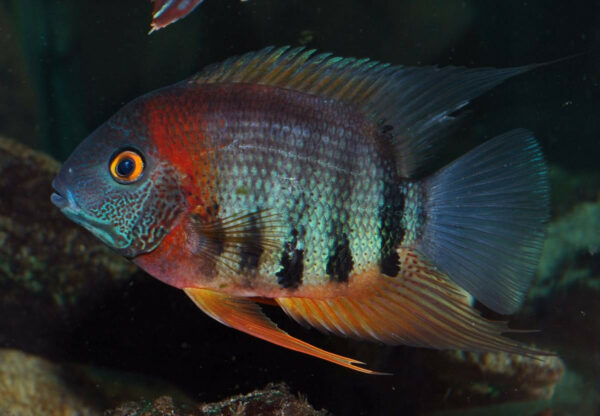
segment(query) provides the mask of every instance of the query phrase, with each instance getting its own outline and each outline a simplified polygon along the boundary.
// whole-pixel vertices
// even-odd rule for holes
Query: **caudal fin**
[[[416,248],[454,281],[486,306],[501,314],[512,314],[522,302],[534,275],[541,251],[549,212],[549,189],[546,164],[539,145],[531,132],[518,128],[499,136],[479,146],[425,180],[424,187],[427,197],[424,209],[426,218],[422,234]]]

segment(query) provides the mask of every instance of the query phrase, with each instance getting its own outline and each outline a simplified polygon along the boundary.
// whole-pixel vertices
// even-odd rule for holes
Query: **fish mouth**
[[[57,207],[62,210],[64,208],[68,207],[69,203],[67,199],[57,192],[53,192],[51,196],[51,202]]]
[[[54,191],[51,195],[51,202],[58,208],[62,210],[70,205],[69,200],[64,196],[68,194],[63,189],[57,178],[52,181],[52,187]]]
[[[54,179],[52,183],[52,187],[54,191],[51,195],[51,202],[58,208],[62,211],[62,210],[77,206],[70,192],[68,191],[64,191],[65,188],[61,185],[58,179]]]
[[[92,218],[83,211],[76,202],[72,194],[67,188],[66,192],[56,178],[52,183],[54,191],[51,195],[51,202],[69,219],[85,228],[110,247],[120,248],[115,239],[112,232],[112,227],[108,224]]]

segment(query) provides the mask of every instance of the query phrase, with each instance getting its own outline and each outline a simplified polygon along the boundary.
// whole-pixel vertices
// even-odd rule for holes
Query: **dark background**
[[[148,37],[151,3],[144,0],[81,1],[77,0],[2,0],[0,4],[0,48],[8,53],[0,58],[0,74],[4,89],[12,89],[5,84],[17,83],[29,93],[28,102],[10,91],[2,94],[3,108],[0,117],[3,134],[16,137],[61,159],[65,158],[79,141],[128,101],[148,91],[184,79],[208,64],[237,54],[271,45],[305,45],[319,50],[407,65],[424,64],[504,67],[549,61],[579,53],[585,54],[562,63],[540,69],[511,81],[482,99],[477,108],[483,119],[479,139],[519,126],[532,129],[545,145],[551,158],[576,169],[595,168],[593,155],[600,153],[594,112],[599,103],[600,2],[526,1],[465,1],[253,0],[243,3],[238,0],[207,0],[185,19]]]
[[[508,81],[474,102],[464,127],[458,130],[442,159],[449,159],[475,144],[518,126],[533,130],[541,142],[550,164],[581,175],[598,173],[600,124],[597,119],[600,106],[600,1],[565,2],[558,0],[517,1],[269,0],[208,0],[185,19],[148,37],[152,5],[146,0],[61,1],[27,0],[0,0],[0,132],[63,160],[84,137],[127,102],[148,91],[184,79],[211,62],[269,45],[303,45],[344,56],[357,56],[406,65],[517,66],[581,54],[565,61],[547,66]],[[196,399],[208,401],[262,387],[269,381],[285,381],[295,390],[305,393],[312,404],[340,414],[410,414],[430,408],[432,397],[441,397],[428,382],[433,353],[407,348],[392,348],[334,339],[289,323],[278,310],[270,314],[300,338],[368,362],[372,368],[395,372],[394,377],[367,377],[266,343],[231,330],[204,316],[181,292],[140,274],[126,289],[112,294],[66,333],[55,335],[55,348],[44,353],[60,360],[88,363],[158,376],[179,386]]]

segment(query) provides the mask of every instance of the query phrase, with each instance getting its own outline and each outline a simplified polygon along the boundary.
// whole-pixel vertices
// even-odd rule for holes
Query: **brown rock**
[[[262,390],[257,390],[248,394],[235,396],[217,403],[204,404],[198,407],[184,406],[179,406],[174,403],[173,399],[167,396],[160,397],[153,402],[142,402],[138,403],[132,402],[124,404],[114,410],[107,410],[103,416],[252,416],[256,415],[267,416],[325,416],[331,414],[325,410],[316,411],[306,401],[291,394],[284,384],[270,384]]]
[[[173,386],[151,377],[101,369],[90,366],[53,363],[43,358],[15,350],[0,350],[0,416],[92,416],[101,415],[104,409],[113,407],[125,401],[168,394],[180,403],[189,404],[193,403],[189,397]]]
[[[565,366],[560,358],[556,356],[536,356],[530,357],[506,353],[476,353],[461,351],[450,351],[440,354],[439,358],[445,362],[429,363],[438,366],[438,374],[441,382],[446,383],[447,388],[443,402],[449,407],[468,407],[510,402],[529,401],[551,398],[557,384],[560,380],[565,370]]]
[[[248,394],[235,396],[217,403],[207,404],[201,406],[201,416],[250,416],[254,415],[275,416],[283,415],[290,416],[323,416],[331,414],[327,411],[322,409],[318,411],[314,409],[303,399],[296,396],[292,395],[284,384],[271,384],[262,390],[257,390]]]
[[[43,359],[13,350],[0,351],[0,415],[21,416],[95,416],[101,414],[99,408],[90,403],[89,398],[81,394],[81,388],[74,380],[70,380],[60,367]]]
[[[46,332],[70,325],[69,318],[76,315],[81,316],[81,311],[99,298],[105,289],[125,281],[136,268],[106,247],[90,234],[67,219],[50,203],[51,183],[59,167],[59,163],[43,154],[32,150],[14,141],[0,138],[0,329],[0,345],[24,346],[35,350],[39,344],[43,344]]]

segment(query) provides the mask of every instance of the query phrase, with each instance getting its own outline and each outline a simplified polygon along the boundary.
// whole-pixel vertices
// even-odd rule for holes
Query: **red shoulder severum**
[[[395,344],[531,354],[543,353],[501,336],[508,326],[483,319],[472,305],[472,297],[500,314],[517,310],[532,279],[542,246],[548,211],[547,168],[539,145],[531,133],[520,128],[499,136],[475,148],[429,177],[418,179],[460,111],[470,100],[506,79],[536,67],[507,68],[399,67],[361,59],[335,57],[299,48],[267,48],[210,67],[190,79],[143,96],[123,108],[82,143],[65,164],[56,179],[52,200],[65,214],[162,281],[184,290],[204,312],[225,324],[293,350],[313,355],[359,371],[374,373],[356,365],[360,362],[315,348],[279,330],[254,303],[257,299],[274,301],[295,320],[332,333]],[[174,2],[157,2],[165,16]]]

